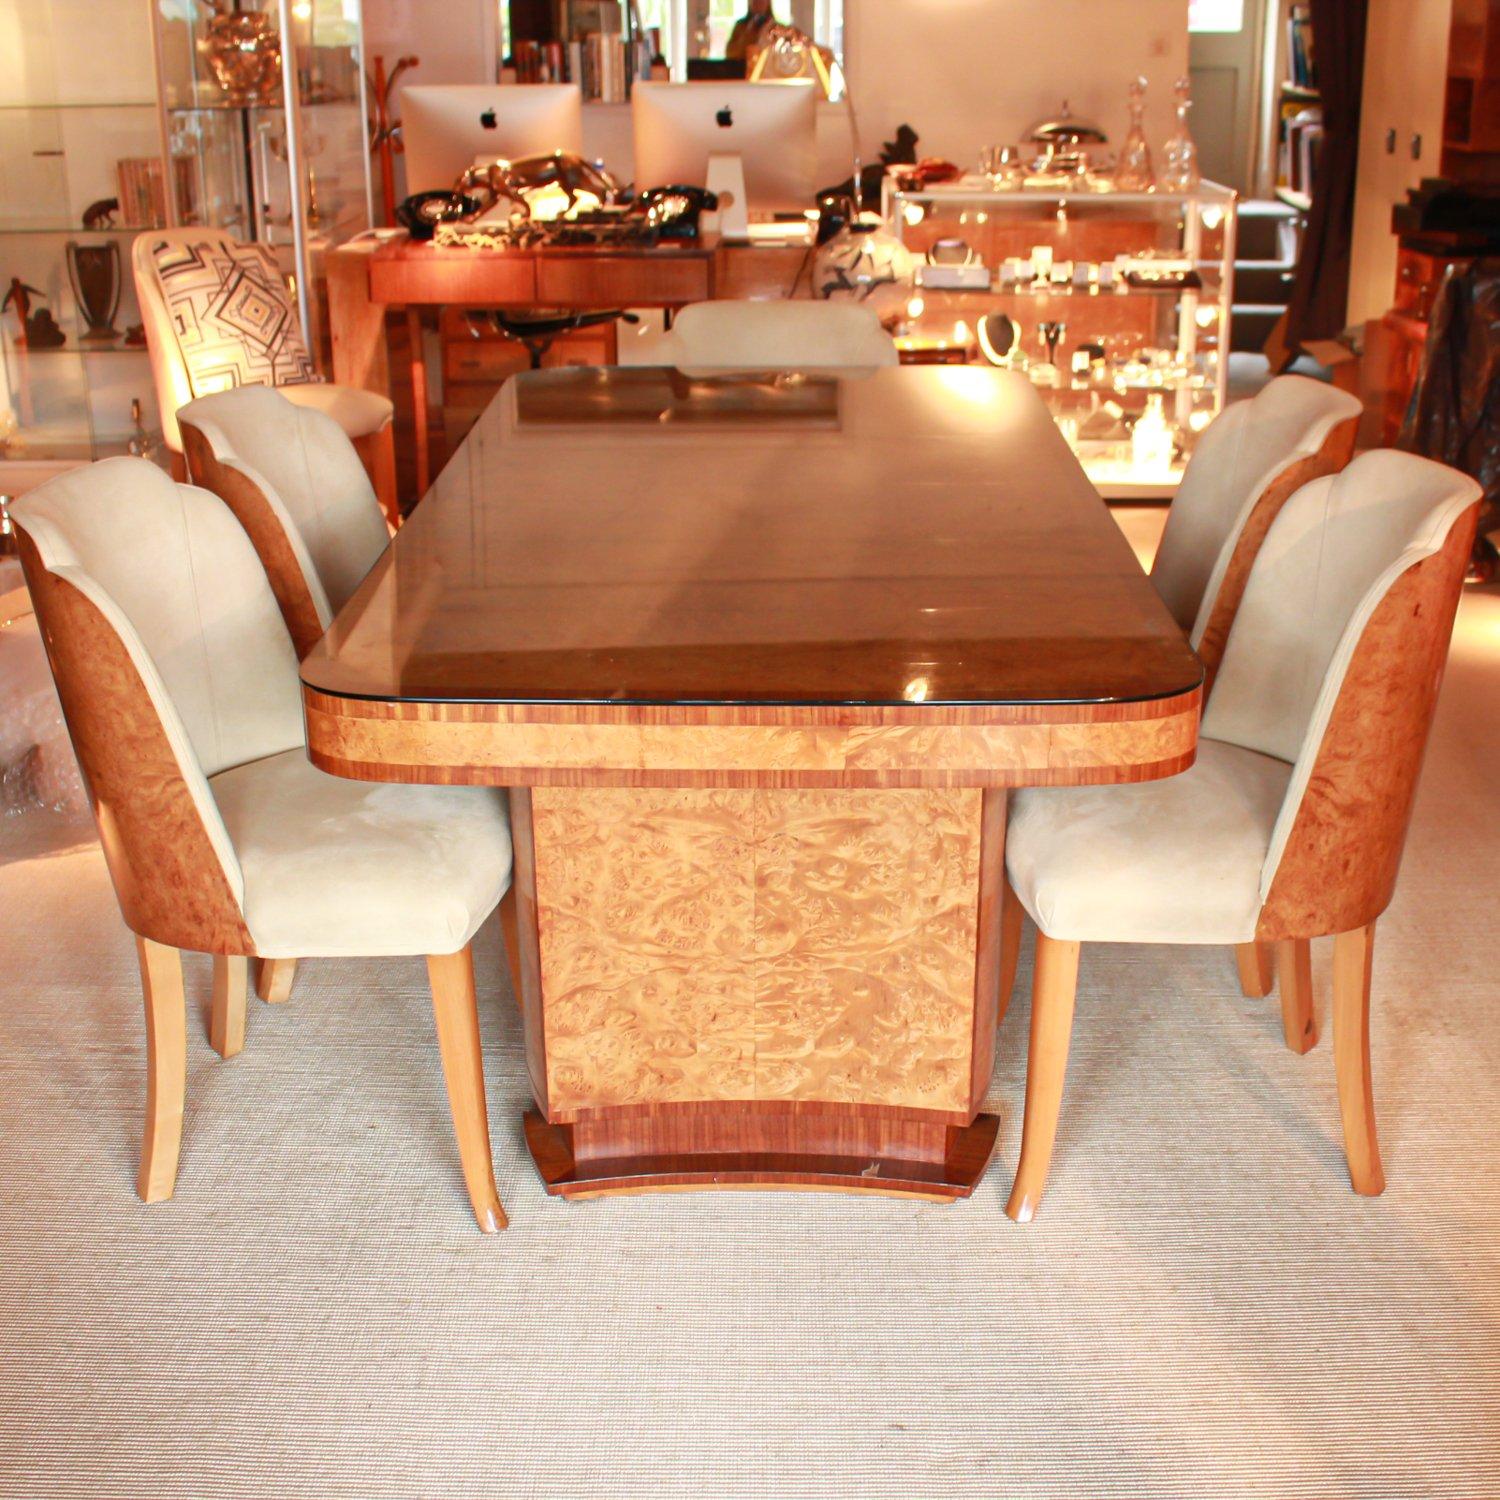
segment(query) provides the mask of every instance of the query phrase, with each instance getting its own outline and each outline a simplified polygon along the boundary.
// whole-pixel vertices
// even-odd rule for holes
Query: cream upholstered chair
[[[178,418],[190,479],[223,499],[244,527],[262,561],[299,658],[318,641],[388,544],[389,532],[372,487],[347,435],[326,413],[292,404],[270,387],[247,386],[194,400],[179,411]]]
[[[133,241],[132,266],[167,448],[179,460],[183,450],[176,413],[193,398],[246,384],[276,385],[294,403],[327,413],[355,443],[384,511],[393,526],[401,522],[396,490],[392,401],[374,392],[317,380],[277,270],[264,246],[241,243],[222,230],[200,227],[144,231]]]
[[[1150,576],[1159,593],[1205,663],[1207,686],[1211,685],[1251,567],[1271,523],[1290,496],[1313,479],[1340,471],[1351,458],[1361,409],[1358,399],[1328,384],[1300,376],[1283,376],[1269,382],[1253,399],[1231,405],[1201,434],[1171,506]]]
[[[179,949],[215,955],[211,1043],[226,1058],[243,1046],[248,957],[428,955],[438,1041],[467,1189],[481,1229],[497,1230],[505,1221],[493,1181],[470,942],[510,882],[508,814],[500,794],[484,789],[365,785],[314,769],[305,753],[296,657],[259,561],[240,524],[214,495],[176,482],[146,461],[120,457],[68,473],[27,494],[13,509],[24,569],[124,920],[136,935],[148,1026],[147,1112],[138,1186],[146,1202],[171,1197],[175,1182],[185,1094],[185,1002]]]
[[[1040,1203],[1050,1161],[1067,1058],[1080,949],[1084,942],[1276,945],[1286,1041],[1300,1053],[1316,1042],[1308,963],[1309,939],[1333,933],[1335,1066],[1351,1182],[1358,1193],[1379,1193],[1384,1184],[1375,1131],[1368,1040],[1368,1008],[1374,926],[1391,897],[1475,525],[1478,485],[1460,474],[1412,455],[1386,451],[1361,456],[1337,477],[1315,480],[1288,500],[1268,532],[1251,573],[1204,718],[1196,763],[1179,776],[1140,785],[1021,790],[1013,796],[1008,836],[1002,973],[1012,975],[1022,907],[1038,928],[1022,1152],[1008,1214],[1027,1221]]]
[[[687,374],[767,370],[838,370],[879,368],[899,363],[895,345],[872,310],[854,303],[804,300],[755,301],[724,300],[690,304],[678,314],[670,332],[656,345],[662,359]]]

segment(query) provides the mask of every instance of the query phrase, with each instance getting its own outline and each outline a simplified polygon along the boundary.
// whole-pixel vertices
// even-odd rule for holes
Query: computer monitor
[[[559,151],[582,155],[581,89],[575,84],[496,84],[492,85],[415,85],[404,88],[400,102],[402,118],[408,193],[451,189],[459,176],[479,158],[516,158]]]
[[[705,185],[710,156],[738,156],[743,164],[748,209],[762,218],[778,212],[802,212],[812,207],[816,186],[816,106],[818,91],[810,80],[781,83],[738,82],[636,83],[632,92],[636,189],[670,185]]]

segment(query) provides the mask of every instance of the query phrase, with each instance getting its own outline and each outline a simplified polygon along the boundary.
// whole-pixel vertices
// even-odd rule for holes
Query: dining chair
[[[1229,405],[1198,439],[1170,509],[1151,572],[1154,585],[1205,664],[1207,698],[1252,565],[1268,529],[1287,500],[1310,480],[1342,470],[1350,460],[1362,409],[1357,398],[1326,383],[1301,376],[1283,376],[1270,381],[1254,398]]]
[[[190,481],[216,494],[239,519],[261,559],[299,659],[316,644],[389,543],[389,530],[365,470],[344,430],[323,412],[294,405],[273,387],[248,386],[196,399],[177,413]]]
[[[687,374],[772,370],[838,370],[888,367],[898,364],[897,349],[873,310],[855,303],[805,300],[719,300],[691,304],[678,312],[670,332],[657,345],[661,358]]]
[[[391,526],[400,524],[394,452],[393,404],[388,397],[358,388],[325,382],[315,373],[286,284],[268,247],[241,242],[218,228],[194,227],[150,230],[135,237],[132,249],[132,267],[165,440],[178,478],[184,475],[177,412],[196,397],[248,385],[275,386],[295,404],[327,413],[355,443]]]
[[[470,943],[510,881],[510,836],[504,795],[488,789],[363,784],[322,773],[306,757],[296,655],[258,557],[240,524],[218,499],[136,458],[116,458],[68,472],[22,497],[13,507],[23,567],[123,918],[136,937],[147,1019],[147,1110],[137,1190],[148,1203],[171,1197],[175,1186],[185,1098],[186,1021],[181,949],[214,955],[210,1043],[226,1059],[242,1049],[249,958],[427,956],[438,1043],[465,1182],[481,1230],[506,1224],[493,1179]]]
[[[1021,1157],[1007,1211],[1018,1222],[1032,1219],[1042,1198],[1058,1122],[1082,943],[1251,944],[1260,955],[1275,944],[1286,1043],[1300,1053],[1316,1043],[1309,960],[1311,938],[1334,935],[1333,1012],[1335,1069],[1350,1178],[1356,1193],[1378,1194],[1385,1186],[1375,1127],[1368,1026],[1374,926],[1391,899],[1475,525],[1478,485],[1450,469],[1404,453],[1381,450],[1302,488],[1281,507],[1251,569],[1190,770],[1165,780],[1132,785],[1020,790],[1012,796],[1002,921],[1002,976],[1013,976],[1022,910],[1038,927]]]

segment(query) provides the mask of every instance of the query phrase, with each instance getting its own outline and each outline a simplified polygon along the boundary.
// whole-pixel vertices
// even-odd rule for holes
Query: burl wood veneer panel
[[[906,791],[536,788],[533,797],[549,1116],[559,1119],[581,1109],[719,1100],[825,1101],[965,1113],[969,1106],[982,794],[976,791]]]

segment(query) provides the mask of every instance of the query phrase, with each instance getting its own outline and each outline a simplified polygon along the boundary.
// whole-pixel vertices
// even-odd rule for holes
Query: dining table
[[[533,1102],[524,1135],[547,1191],[568,1196],[701,1187],[809,1187],[947,1200],[971,1194],[995,1147],[999,1118],[985,1111],[1001,1007],[999,930],[1008,788],[1140,782],[1184,771],[1195,755],[1203,670],[1027,376],[986,366],[910,366],[852,372],[687,373],[656,367],[545,369],[509,381],[301,667],[310,759],[327,773],[370,781],[506,787],[514,858],[509,945]]]

